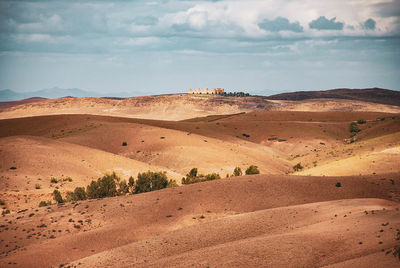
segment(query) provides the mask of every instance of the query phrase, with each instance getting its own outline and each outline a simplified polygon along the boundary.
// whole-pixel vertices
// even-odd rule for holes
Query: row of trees
[[[126,180],[121,180],[119,176],[118,177],[114,171],[112,174],[107,174],[100,178],[96,181],[92,181],[86,188],[82,187],[76,187],[74,191],[68,191],[63,198],[59,190],[54,190],[53,195],[57,203],[61,203],[82,200],[118,196],[130,193],[135,194],[157,190],[169,187],[178,186],[174,180],[168,180],[166,172],[158,172],[146,171],[148,172],[139,173],[136,182],[132,175],[127,182]]]
[[[221,178],[219,174],[215,173],[207,174],[208,175],[198,174],[198,169],[196,168],[192,168],[186,176],[182,178],[182,184],[189,184],[206,181],[214,180],[219,179]],[[260,172],[257,166],[251,165],[246,169],[245,173],[246,175],[250,175],[259,174]],[[236,167],[233,172],[232,176],[241,176],[243,175],[242,171],[240,167]],[[226,176],[229,177],[229,175]]]
[[[186,176],[182,178],[182,184],[189,184],[212,180],[221,179],[220,175],[216,173],[209,174],[205,175],[201,174],[198,174],[198,169],[196,168],[192,168]]]
[[[251,95],[249,93],[241,92],[225,92],[224,91],[223,96],[230,97],[246,97]]]
[[[64,198],[59,190],[54,190],[53,195],[57,203],[62,203],[90,199],[118,196],[128,194],[135,194],[159,190],[164,188],[178,186],[174,180],[168,180],[166,172],[158,172],[146,171],[148,172],[139,173],[136,180],[131,176],[128,181],[122,179],[114,172],[110,174],[106,174],[102,178],[98,178],[97,181],[92,181],[86,188],[82,187],[76,187],[74,191],[69,191],[65,193]],[[216,173],[206,174],[208,175],[198,174],[198,168],[192,168],[186,176],[182,178],[182,184],[189,184],[206,181],[221,179],[220,175]],[[246,169],[245,174],[247,175],[258,174],[260,173],[257,166],[251,165]],[[233,172],[232,176],[242,176],[242,171],[240,167],[236,167]],[[51,202],[42,201],[39,206],[51,205]]]

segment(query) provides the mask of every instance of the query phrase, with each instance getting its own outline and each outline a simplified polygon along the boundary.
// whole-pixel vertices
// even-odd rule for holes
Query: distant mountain
[[[130,94],[124,92],[112,93],[99,93],[87,91],[81,89],[75,88],[66,89],[56,87],[52,88],[36,91],[28,92],[16,92],[9,89],[4,90],[0,90],[0,102],[9,101],[14,101],[19,100],[36,97],[49,98],[57,98],[69,96],[76,97],[128,97]]]
[[[321,91],[300,91],[296,92],[284,93],[268,96],[267,99],[276,100],[289,100],[296,101],[312,99],[325,98],[344,99],[361,101],[391,105],[400,106],[400,92],[386,89],[378,88],[354,89],[342,88],[340,89],[336,89]]]

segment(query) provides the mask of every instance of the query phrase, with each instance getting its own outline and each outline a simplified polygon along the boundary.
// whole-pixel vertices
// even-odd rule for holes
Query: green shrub
[[[249,138],[251,136],[245,133],[244,133],[241,135],[247,138]]]
[[[297,164],[293,166],[294,171],[298,171],[303,169],[303,165],[302,167],[301,163],[297,163]]]
[[[207,174],[205,177],[205,181],[215,180],[217,179],[221,179],[219,174],[215,173],[211,173],[213,174]]]
[[[178,187],[178,185],[175,180],[172,180],[172,179],[168,181],[167,188]]]
[[[357,122],[359,124],[365,124],[366,122],[366,120],[362,119],[358,119]]]
[[[57,178],[53,177],[51,177],[50,182],[53,183],[58,183],[58,182]]]
[[[100,178],[96,181],[92,181],[87,187],[87,197],[90,199],[98,198],[111,197],[116,195],[117,193],[116,181],[120,180],[118,176],[117,176],[114,171],[112,174],[107,174],[101,178]]]
[[[73,195],[73,197],[72,201],[85,200],[87,199],[87,197],[84,187],[76,187],[74,191],[72,197]]]
[[[339,182],[337,182],[335,186],[337,187],[341,187],[341,183]]]
[[[168,184],[168,178],[167,180],[166,172],[156,172],[149,171],[141,173],[138,174],[138,178],[136,182],[136,185],[135,192],[138,193],[148,192],[161,189],[166,188]]]
[[[350,125],[350,132],[353,136],[357,133],[361,131],[360,130],[355,122],[351,122]],[[352,134],[355,133],[354,135]]]
[[[71,177],[67,177],[62,179],[63,181],[67,181],[72,182],[72,178]]]
[[[10,213],[10,210],[8,209],[4,210],[3,209],[2,214],[3,216]]]
[[[41,185],[39,184],[35,184],[35,189],[41,189]]]
[[[57,203],[64,203],[64,201],[61,195],[60,191],[56,190],[55,189],[53,193],[54,195],[54,199],[55,199]]]
[[[119,183],[119,188],[118,193],[121,195],[125,195],[123,194],[129,193],[129,188],[127,183],[126,180],[121,180]]]
[[[134,178],[131,176],[130,176],[128,181],[128,185],[132,193],[134,192],[135,182]]]
[[[198,174],[198,172],[197,168],[194,168],[190,170],[190,172],[186,175],[186,179],[184,176],[182,179],[182,184],[190,184],[207,181],[212,180],[220,179],[220,175],[216,173],[208,174],[206,175]]]
[[[123,143],[122,141],[122,146],[127,146],[127,142],[125,140]]]
[[[248,167],[245,172],[246,175],[260,174],[260,171],[259,171],[257,166],[253,165],[252,165]]]
[[[235,167],[234,172],[233,170],[233,175],[236,176],[241,176],[242,175],[242,171],[240,167]]]
[[[47,201],[42,201],[39,203],[39,207],[42,207],[52,205],[52,202],[50,201],[45,202]]]
[[[193,178],[197,177],[198,169],[196,168],[192,168],[186,176],[186,177]]]
[[[18,169],[14,166],[13,166],[9,168],[11,169],[9,170],[14,170]]]

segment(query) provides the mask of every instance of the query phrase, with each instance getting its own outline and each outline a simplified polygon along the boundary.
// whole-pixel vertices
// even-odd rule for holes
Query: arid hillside
[[[145,98],[135,104],[127,104],[119,117],[109,110],[111,102],[119,109],[122,102],[135,100],[93,99],[77,98],[50,100],[17,106],[0,113],[5,118],[14,113],[24,115],[0,120],[0,197],[2,212],[0,227],[0,267],[189,267],[196,265],[203,267],[366,267],[397,267],[400,263],[394,255],[400,247],[400,113],[396,113],[398,107],[364,103],[354,108],[348,103],[329,100],[295,101],[278,101],[274,104],[264,99],[226,98],[230,103],[214,104],[215,108],[204,113],[216,98],[180,96],[161,96]],[[79,187],[89,193],[88,185],[105,175],[115,173],[120,184],[148,171],[165,173],[169,181],[166,189],[143,193],[133,191],[139,182],[117,196],[76,201],[67,197]],[[198,168],[199,178],[220,175],[215,180],[181,185],[181,178],[189,179],[192,168]],[[172,108],[161,111],[161,105],[156,109],[153,102],[158,98],[169,98]],[[260,175],[244,175],[250,165],[257,166]],[[47,111],[48,115],[34,116],[27,111]],[[184,116],[189,106],[202,108]],[[57,205],[56,191],[64,200]],[[107,116],[96,114],[102,108]],[[238,167],[242,171],[233,176]],[[330,104],[323,109],[321,103]],[[278,107],[284,102],[287,108]],[[172,120],[153,119],[165,117]],[[52,104],[43,110],[44,105]]]
[[[392,105],[400,106],[400,92],[398,91],[391,90],[379,88],[353,89],[341,88],[343,89],[336,89],[321,91],[304,91],[285,93],[273,95],[268,97],[268,99],[275,100],[289,100],[296,101],[314,99],[321,99],[325,98],[332,99],[342,99],[354,101],[359,101]]]
[[[353,177],[313,177],[254,175],[201,183],[142,194],[96,200],[83,201],[72,204],[27,210],[2,217],[1,234],[2,241],[0,263],[3,268],[12,262],[12,267],[46,267],[72,264],[78,267],[129,267],[185,266],[197,265],[215,267],[269,266],[282,267],[310,266],[317,267],[336,264],[352,260],[356,267],[362,267],[371,256],[370,265],[377,267],[383,263],[387,267],[395,267],[398,263],[391,251],[396,242],[395,238],[400,227],[399,197],[392,194],[400,191],[400,174]],[[342,183],[342,188],[334,186],[338,181]],[[391,183],[390,178],[396,182]]]
[[[1,112],[12,107],[21,105],[29,103],[39,102],[47,100],[45,99],[47,98],[36,97],[32,97],[34,98],[30,98],[16,101],[10,101],[0,102],[0,112]]]
[[[0,114],[0,119],[14,118],[32,116],[66,114],[88,114],[135,118],[163,120],[173,120],[177,121],[182,120],[210,115],[224,115],[244,112],[261,111],[309,111],[313,112],[332,111],[352,111],[375,112],[400,113],[400,106],[366,102],[362,100],[356,100],[316,98],[296,101],[288,100],[275,100],[260,96],[246,97],[201,96],[184,94],[174,94],[172,95],[165,95],[138,97],[122,99],[110,98],[80,98],[68,97],[56,99],[50,99],[32,103],[23,104],[4,109]]]
[[[292,173],[321,175],[366,175],[375,173],[400,172],[397,162],[400,156],[399,149],[400,117],[392,114],[356,112],[294,112],[265,111],[227,115],[202,117],[181,121],[167,121],[110,117],[91,115],[59,115],[0,120],[0,150],[1,160],[0,170],[4,192],[0,194],[0,198],[8,201],[8,207],[16,210],[36,207],[41,198],[51,199],[51,192],[58,186],[64,192],[79,186],[83,187],[105,173],[114,171],[125,180],[147,170],[166,171],[169,177],[180,184],[182,178],[195,166],[202,174],[217,173],[222,177],[231,176],[236,166],[244,170],[251,165],[256,165],[262,174],[288,174]],[[69,177],[73,178],[73,183],[65,183],[60,186],[49,182],[51,177],[62,178]],[[358,125],[360,131],[351,139],[350,123],[362,119],[366,122]],[[298,163],[302,168],[293,169]],[[36,189],[38,183],[41,189]]]

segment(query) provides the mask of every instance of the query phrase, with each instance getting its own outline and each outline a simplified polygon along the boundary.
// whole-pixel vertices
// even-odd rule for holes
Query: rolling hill
[[[342,88],[340,89],[334,89],[322,91],[300,91],[296,92],[284,93],[269,96],[266,98],[273,100],[288,100],[297,101],[313,99],[322,99],[326,98],[333,99],[342,99],[375,103],[391,105],[400,106],[400,92],[392,90],[377,88],[355,89]]]

